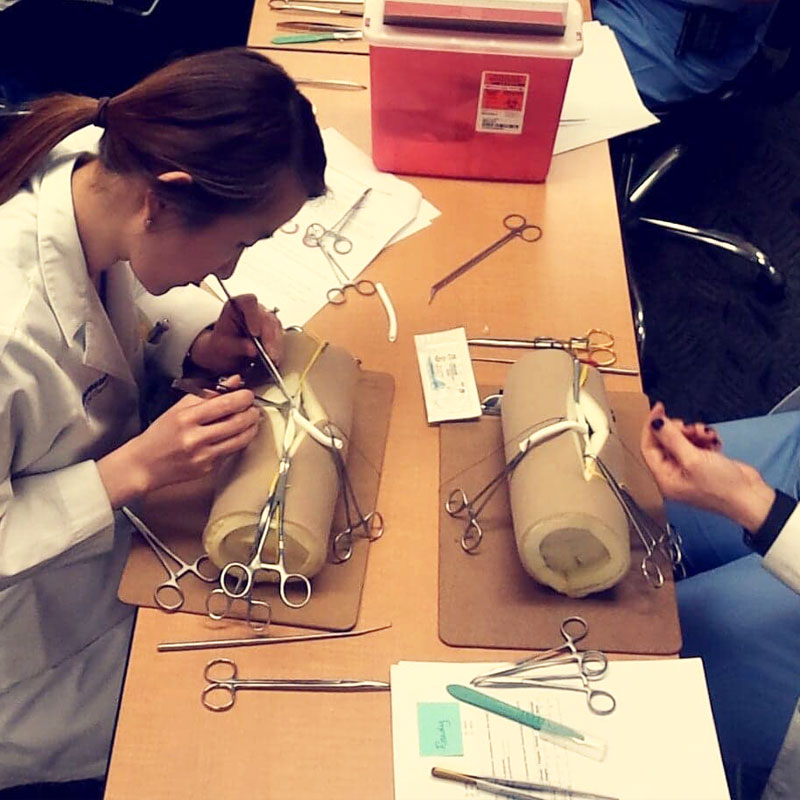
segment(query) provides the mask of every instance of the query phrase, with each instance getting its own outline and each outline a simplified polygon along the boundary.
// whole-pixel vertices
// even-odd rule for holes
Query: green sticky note
[[[420,756],[458,756],[463,755],[463,748],[459,705],[455,703],[417,703]]]

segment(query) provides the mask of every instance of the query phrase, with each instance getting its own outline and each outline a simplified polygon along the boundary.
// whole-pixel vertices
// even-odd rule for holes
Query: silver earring
[[[146,218],[145,223],[145,228],[148,230],[152,229],[151,228],[153,223],[153,219],[151,218]]]

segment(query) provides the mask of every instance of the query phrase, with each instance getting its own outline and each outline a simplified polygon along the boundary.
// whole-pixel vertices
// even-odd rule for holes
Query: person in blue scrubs
[[[668,519],[682,537],[687,577],[676,584],[683,643],[682,657],[702,657],[721,749],[728,773],[757,776],[763,783],[773,766],[795,717],[800,691],[800,512],[796,507],[800,491],[800,410],[708,426],[668,418],[662,403],[654,405],[642,435],[642,453],[666,500]]]
[[[645,104],[652,108],[672,104],[715,91],[735,78],[756,53],[761,35],[773,7],[773,0],[695,0],[689,3],[678,0],[593,0],[593,16],[614,30],[639,92]]]

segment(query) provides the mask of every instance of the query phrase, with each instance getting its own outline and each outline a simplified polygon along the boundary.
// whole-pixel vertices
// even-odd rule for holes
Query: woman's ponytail
[[[11,198],[36,170],[50,150],[69,134],[93,122],[97,118],[98,101],[90,97],[68,94],[57,94],[32,102],[29,111],[14,122],[6,135],[0,139],[0,205]]]

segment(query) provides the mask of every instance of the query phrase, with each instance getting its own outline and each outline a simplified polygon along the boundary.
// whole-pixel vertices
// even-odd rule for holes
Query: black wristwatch
[[[744,542],[747,547],[764,556],[775,541],[797,506],[797,500],[779,490],[775,490],[775,498],[765,521],[755,533],[744,528]]]

